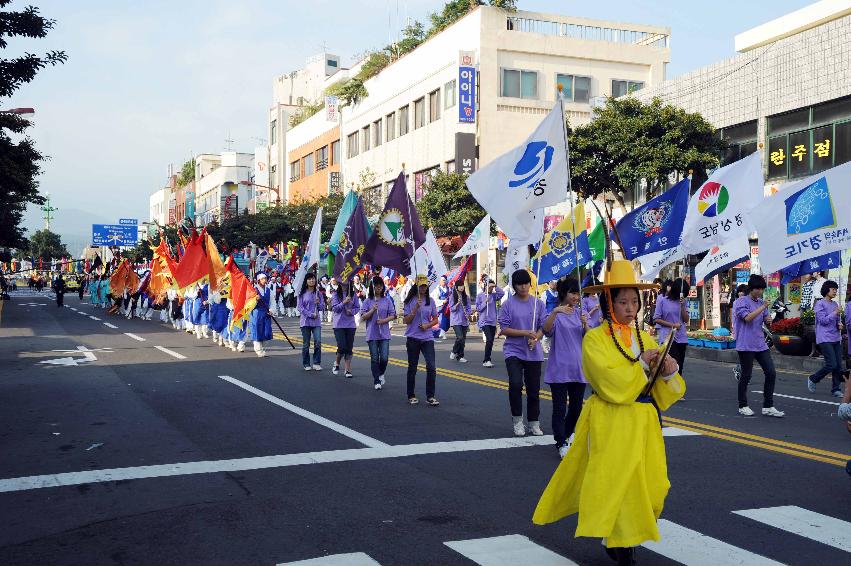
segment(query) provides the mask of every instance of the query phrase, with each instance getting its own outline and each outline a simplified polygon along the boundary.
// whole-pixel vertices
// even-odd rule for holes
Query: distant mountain
[[[59,234],[68,249],[75,257],[79,257],[83,250],[91,241],[91,224],[104,224],[115,223],[118,219],[112,219],[78,209],[69,209],[63,208],[51,222],[51,231]],[[29,206],[24,216],[23,223],[29,235],[44,228],[44,223],[41,210],[35,206]]]

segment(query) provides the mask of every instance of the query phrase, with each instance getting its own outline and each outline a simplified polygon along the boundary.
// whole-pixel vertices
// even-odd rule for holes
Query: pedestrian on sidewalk
[[[786,414],[774,408],[773,395],[776,378],[776,373],[771,355],[763,335],[762,325],[770,320],[768,305],[762,298],[767,283],[762,276],[751,274],[748,283],[748,294],[736,300],[733,306],[736,332],[736,348],[741,368],[741,375],[738,385],[738,395],[739,413],[744,416],[753,416],[754,412],[748,407],[748,387],[751,377],[754,360],[759,364],[765,376],[763,391],[763,407],[762,412],[763,416],[782,417]]]
[[[354,281],[350,280],[348,282],[338,284],[332,296],[331,302],[333,317],[333,330],[337,346],[336,358],[332,370],[333,375],[338,375],[341,360],[344,364],[345,378],[352,378],[351,364],[356,327],[355,315],[360,312],[361,303],[354,285]]]
[[[374,381],[374,388],[379,391],[385,383],[385,375],[389,359],[389,346],[391,338],[390,327],[390,322],[396,319],[396,309],[393,299],[388,296],[385,281],[379,276],[374,276],[368,291],[368,296],[361,306],[361,319],[366,323],[366,339],[370,352],[371,370]]]
[[[808,392],[815,393],[816,385],[828,374],[832,374],[831,394],[835,397],[842,397],[841,387],[842,381],[842,362],[841,333],[844,327],[839,306],[834,300],[838,292],[838,283],[829,280],[824,282],[819,290],[821,297],[814,305],[816,342],[824,357],[824,365],[807,379]]]
[[[253,342],[253,347],[255,352],[258,357],[265,357],[267,354],[264,343],[272,339],[272,331],[270,305],[272,298],[271,290],[267,284],[268,276],[263,272],[259,272],[256,277],[257,281],[255,288],[258,294],[258,299],[249,317],[249,326]]]
[[[469,322],[472,311],[471,302],[467,294],[464,280],[460,278],[455,281],[450,298],[450,323],[455,333],[455,341],[450,356],[450,360],[456,360],[461,363],[468,363],[464,356],[467,333],[469,328]]]
[[[501,335],[507,336],[503,345],[503,351],[509,383],[509,401],[513,424],[513,432],[515,436],[525,436],[527,429],[523,421],[523,389],[525,385],[527,401],[526,415],[529,433],[535,436],[543,436],[539,421],[540,405],[539,396],[541,373],[544,356],[540,341],[543,335],[543,321],[546,315],[544,302],[531,295],[531,275],[526,269],[519,269],[510,276],[514,294],[502,303],[498,317]]]
[[[571,277],[560,280],[557,287],[558,304],[547,317],[543,326],[543,333],[550,338],[552,347],[544,375],[544,382],[550,386],[552,397],[552,427],[556,448],[560,458],[564,457],[569,448],[574,430],[582,409],[586,384],[582,366],[582,340],[588,329],[587,315],[581,306],[578,280]]]
[[[405,333],[408,363],[407,372],[407,391],[408,403],[412,405],[420,403],[415,394],[415,382],[420,353],[424,358],[426,366],[426,397],[428,405],[436,407],[440,404],[435,397],[436,381],[435,351],[433,329],[438,322],[438,318],[436,305],[429,295],[429,283],[426,275],[416,275],[415,285],[412,285],[404,302],[403,321],[407,326]]]
[[[485,337],[485,346],[483,364],[484,367],[490,368],[494,367],[492,360],[492,353],[494,341],[496,334],[496,320],[499,307],[498,303],[504,297],[505,292],[497,286],[495,281],[484,275],[483,278],[483,291],[476,296],[476,310],[478,314],[478,319],[477,323],[481,332]]]
[[[297,310],[300,316],[300,327],[303,341],[302,350],[302,358],[304,371],[321,371],[321,334],[322,314],[325,309],[325,298],[322,290],[318,288],[316,274],[310,271],[305,277],[298,295]],[[313,357],[311,365],[310,350],[310,342],[313,337]]]
[[[659,343],[663,343],[671,332],[675,333],[674,342],[671,347],[670,354],[678,364],[680,375],[683,375],[684,361],[688,345],[687,326],[689,315],[686,303],[686,298],[691,286],[681,278],[674,280],[668,290],[667,296],[660,295],[657,300],[653,319],[657,329],[657,335],[656,339]]]

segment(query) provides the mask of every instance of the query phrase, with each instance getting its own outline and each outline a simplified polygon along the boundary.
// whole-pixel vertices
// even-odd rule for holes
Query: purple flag
[[[356,205],[347,222],[340,236],[338,244],[338,251],[334,263],[334,276],[342,283],[346,283],[355,274],[359,271],[363,264],[363,256],[369,236],[367,219],[363,207],[362,201],[358,196]]]
[[[395,181],[375,228],[368,241],[363,259],[364,262],[393,269],[405,276],[411,275],[410,260],[415,250],[425,242],[425,234],[416,209],[407,193],[404,172],[402,172]]]

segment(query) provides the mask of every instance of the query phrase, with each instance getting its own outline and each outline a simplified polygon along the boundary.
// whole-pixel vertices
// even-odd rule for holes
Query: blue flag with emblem
[[[678,246],[682,236],[683,226],[688,208],[690,179],[686,178],[664,193],[625,215],[616,225],[616,229],[624,248],[623,252],[627,259],[631,260],[638,257],[658,252]]]
[[[830,270],[841,266],[841,252],[837,251],[819,256],[808,260],[796,263],[786,267],[781,270],[781,284],[785,285],[795,278],[812,273]]]
[[[579,266],[583,266],[593,260],[588,240],[588,235],[585,229],[585,216],[583,203],[579,203],[574,208],[574,218],[567,216],[551,231],[546,234],[539,252],[532,260],[532,271],[537,274],[539,283],[543,283],[560,278],[567,275]]]

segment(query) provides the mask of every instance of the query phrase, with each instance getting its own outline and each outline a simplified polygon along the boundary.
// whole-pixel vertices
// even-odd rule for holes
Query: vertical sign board
[[[194,222],[195,220],[195,193],[192,191],[185,191],[185,216]]]
[[[459,51],[458,95],[459,123],[475,123],[476,117],[476,111],[475,107],[476,101],[476,82],[475,51]]]
[[[264,146],[255,147],[254,172],[254,183],[264,190],[269,184],[270,177],[269,174],[269,165],[268,148]]]
[[[476,153],[475,134],[469,133],[456,132],[455,137],[455,168],[456,172],[470,175],[476,170],[475,163]]]
[[[326,121],[335,123],[339,121],[339,98],[336,96],[325,96]]]

